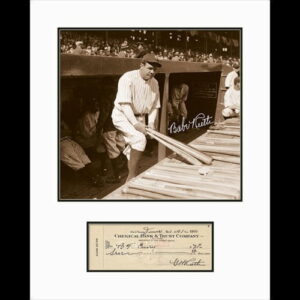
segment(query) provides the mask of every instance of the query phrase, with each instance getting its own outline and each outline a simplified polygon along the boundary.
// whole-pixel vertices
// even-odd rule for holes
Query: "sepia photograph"
[[[242,28],[58,28],[58,201],[64,201],[242,201]]]

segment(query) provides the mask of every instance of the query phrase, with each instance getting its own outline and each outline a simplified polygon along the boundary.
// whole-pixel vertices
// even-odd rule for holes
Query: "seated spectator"
[[[60,50],[61,48],[61,53],[66,53],[67,50],[67,46],[65,45],[61,45]]]
[[[172,58],[171,60],[174,61],[179,61],[180,60],[179,53],[180,52],[175,52],[175,54]]]
[[[105,53],[103,49],[99,49],[99,51],[98,55],[101,56],[105,56]]]
[[[185,61],[185,57],[183,52],[181,52],[179,56],[179,61]]]
[[[224,104],[225,108],[223,109],[222,114],[225,118],[235,117],[239,117],[240,113],[240,77],[236,77],[234,80],[234,85],[228,89],[225,93],[224,98]]]
[[[197,53],[195,57],[195,61],[194,59],[195,62],[200,62],[201,60],[200,55]]]
[[[194,60],[192,56],[188,56],[187,59],[188,62],[194,62]]]
[[[119,58],[125,58],[127,54],[126,49],[129,47],[127,46],[121,46],[121,50],[118,55]]]
[[[68,50],[65,52],[68,54],[73,54],[74,50],[76,49],[76,45],[75,44],[71,44],[68,46]]]
[[[170,50],[170,52],[168,52],[168,60],[172,60],[173,56],[173,54]]]
[[[85,54],[83,53],[85,52],[82,47],[83,42],[82,41],[78,41],[75,43],[76,47],[77,48],[73,49],[74,50],[70,53],[77,55]]]
[[[169,60],[168,53],[169,52],[165,49],[163,52],[163,60]]]
[[[138,45],[138,51],[141,52],[145,50],[144,46],[142,45],[144,44],[139,42]]]
[[[129,57],[132,58],[136,58],[136,54],[135,54],[133,49],[130,49]]]
[[[163,56],[162,51],[159,51],[158,55],[156,55],[156,58],[159,60],[163,60]]]
[[[85,51],[85,54],[88,55],[92,55],[92,47],[90,46],[89,45]]]
[[[110,47],[109,43],[105,43],[107,44],[105,45],[104,49],[106,53],[109,52],[110,54],[111,49],[111,45]]]
[[[208,63],[213,63],[214,62],[213,55],[210,53],[207,60]]]
[[[97,45],[93,45],[91,51],[92,51],[92,55],[96,55],[98,50],[98,46]]]
[[[122,44],[121,43],[121,47],[127,47],[128,46],[128,42],[126,38],[125,38]]]

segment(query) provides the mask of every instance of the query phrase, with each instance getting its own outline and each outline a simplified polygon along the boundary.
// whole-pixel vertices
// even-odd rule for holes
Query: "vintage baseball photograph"
[[[242,201],[242,28],[57,28],[58,52],[58,201],[225,201]]]

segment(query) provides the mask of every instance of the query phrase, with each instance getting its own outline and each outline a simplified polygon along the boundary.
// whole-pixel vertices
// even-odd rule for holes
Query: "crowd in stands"
[[[128,58],[138,58],[142,56],[147,52],[155,54],[158,60],[175,61],[200,62],[207,63],[221,63],[230,66],[236,63],[240,63],[240,59],[237,57],[231,57],[227,55],[220,56],[213,53],[204,53],[200,51],[182,48],[169,48],[158,45],[158,46],[149,43],[134,41],[129,41],[125,38],[121,39],[112,38],[107,41],[99,36],[90,34],[86,35],[72,32],[61,33],[60,46],[60,50],[62,54],[68,54],[91,55]]]

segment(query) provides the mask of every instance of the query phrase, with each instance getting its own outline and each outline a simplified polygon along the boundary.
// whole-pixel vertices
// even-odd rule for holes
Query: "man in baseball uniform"
[[[115,127],[123,134],[125,141],[128,145],[125,149],[124,152],[128,159],[128,174],[127,181],[136,176],[137,172],[138,163],[146,146],[146,115],[148,118],[148,127],[155,129],[155,122],[160,104],[159,86],[157,81],[154,77],[157,68],[161,66],[154,54],[145,54],[140,65],[140,69],[127,72],[122,75],[118,83],[118,90],[116,98],[114,102],[114,108],[112,112],[112,120]]]
[[[234,86],[234,80],[235,78],[240,76],[240,65],[238,63],[234,63],[233,66],[233,71],[232,71],[226,76],[225,83],[225,87],[227,90],[232,87]]]
[[[225,107],[222,111],[224,118],[237,117],[239,117],[240,113],[240,77],[236,77],[234,80],[234,85],[227,90],[224,96],[224,107]]]

